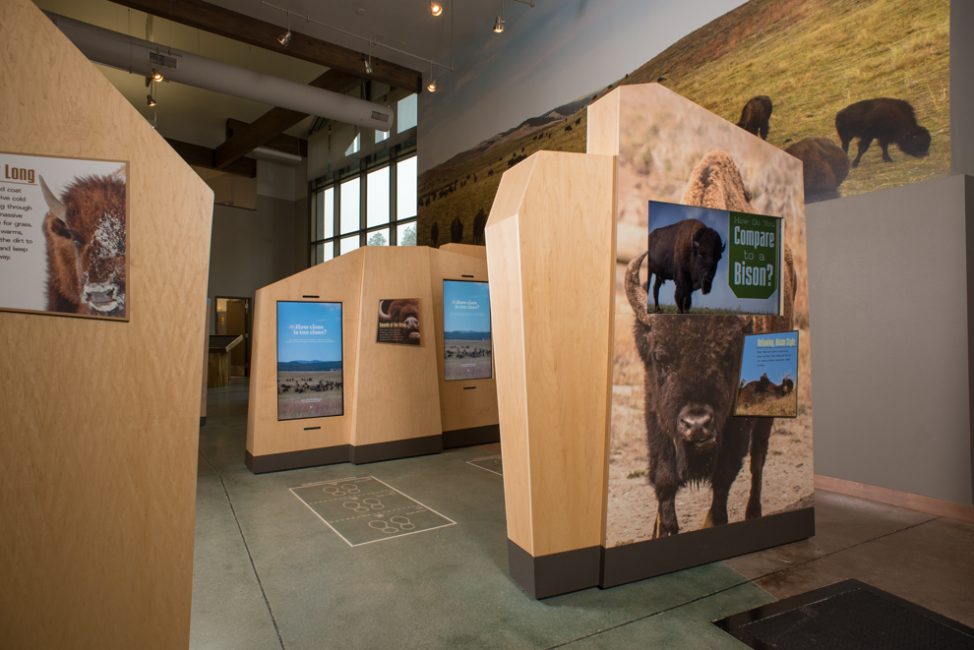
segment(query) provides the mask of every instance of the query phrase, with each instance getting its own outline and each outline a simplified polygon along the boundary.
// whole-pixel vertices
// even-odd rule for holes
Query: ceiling
[[[291,10],[290,24],[291,30],[368,54],[399,64],[429,74],[430,63],[421,59],[432,59],[449,67],[452,44],[486,36],[501,3],[496,0],[485,0],[462,3],[454,9],[452,1],[446,0],[446,12],[436,19],[430,15],[427,0],[267,0],[268,5],[259,0],[208,0],[211,4],[283,27],[289,19],[279,7]],[[306,84],[328,69],[288,55],[274,42],[266,49],[190,27],[103,0],[33,0],[41,9],[209,58]],[[226,118],[251,122],[269,110],[271,106],[177,83],[162,82],[154,92],[159,105],[154,109],[146,107],[146,87],[143,77],[101,65],[97,66],[143,115],[166,137],[213,148],[224,142]],[[309,117],[285,132],[305,139],[315,118]],[[508,13],[527,8],[507,0]],[[439,80],[449,73],[438,65],[435,74]]]

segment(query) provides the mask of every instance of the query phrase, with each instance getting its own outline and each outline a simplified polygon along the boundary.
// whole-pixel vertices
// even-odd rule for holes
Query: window
[[[401,133],[417,126],[417,94],[411,94],[401,100],[397,104],[397,109],[396,113],[397,117],[396,132]]]
[[[386,140],[390,137],[390,131],[385,131],[375,130],[375,136],[374,140],[376,144],[380,143]]]
[[[350,145],[345,152],[345,156],[349,156],[357,154],[361,149],[361,134],[357,133],[354,139]]]
[[[353,176],[331,181],[312,191],[311,261],[315,265],[364,246],[417,245],[417,159],[413,150],[405,156],[384,161]]]

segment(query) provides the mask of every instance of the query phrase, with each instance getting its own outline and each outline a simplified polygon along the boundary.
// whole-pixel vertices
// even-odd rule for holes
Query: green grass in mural
[[[889,149],[894,163],[882,163],[876,142],[839,189],[843,196],[912,183],[950,172],[949,94],[949,0],[753,0],[683,38],[619,82],[625,84],[657,81],[734,123],[749,96],[770,95],[774,105],[768,141],[783,148],[806,137],[821,136],[838,141],[834,125],[835,113],[851,103],[876,96],[906,99],[914,106],[919,122],[931,132],[930,156],[922,159],[910,158],[893,146]],[[440,242],[449,241],[450,224],[456,216],[464,223],[464,241],[470,241],[472,220],[479,211],[488,214],[502,174],[512,161],[540,150],[585,151],[585,107],[541,125],[537,118],[475,147],[424,173],[420,179],[420,243],[428,243],[431,224],[438,223]],[[613,84],[588,98],[597,97],[617,84]]]

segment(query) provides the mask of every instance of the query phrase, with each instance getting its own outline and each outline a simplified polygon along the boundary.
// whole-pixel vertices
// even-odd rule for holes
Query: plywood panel
[[[354,377],[357,410],[354,414],[350,438],[351,445],[359,446],[442,434],[439,402],[432,292],[430,286],[430,249],[423,247],[381,248],[363,248],[364,268],[358,326],[360,334],[357,349],[358,360]],[[378,310],[380,299],[419,298],[421,343],[419,346],[377,342]]]
[[[499,397],[509,538],[534,556],[539,556],[601,545],[610,362],[610,339],[613,272],[614,159],[609,156],[539,152],[505,174],[487,226],[488,256],[492,280],[492,313],[495,323]]]
[[[444,365],[443,279],[487,281],[486,247],[460,244],[449,244],[431,252],[431,284],[436,322],[436,352],[442,427],[446,432],[498,424],[497,408],[496,379],[493,375],[490,379],[445,381]]]
[[[3,416],[0,420],[0,571],[6,587],[0,592],[0,645],[15,648],[180,648],[188,645],[192,577],[197,447],[202,371],[200,342],[204,335],[206,282],[213,193],[81,53],[27,0],[7,0],[0,5],[0,150],[16,152],[129,161],[129,323],[9,313],[0,313],[0,391]]]
[[[353,379],[358,363],[358,340],[357,317],[361,302],[361,286],[365,251],[362,249],[310,268],[260,289],[255,294],[254,325],[249,398],[246,449],[253,457],[349,444],[351,435],[351,420],[354,416],[356,393]],[[343,333],[344,415],[309,419],[277,421],[277,301],[303,301],[343,302]]]

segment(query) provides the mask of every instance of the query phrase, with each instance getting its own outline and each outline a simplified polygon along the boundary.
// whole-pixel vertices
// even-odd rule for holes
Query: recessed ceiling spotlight
[[[157,70],[158,69],[153,68],[151,73],[151,77],[152,81],[159,82],[163,82],[164,78],[163,74]]]
[[[501,16],[497,16],[494,24],[492,30],[495,33],[500,34],[504,32],[505,28],[505,21]]]
[[[442,15],[444,8],[443,3],[437,0],[430,0],[430,11],[433,17]]]

